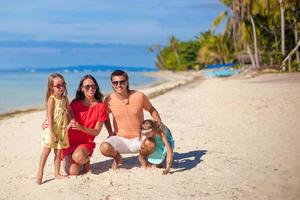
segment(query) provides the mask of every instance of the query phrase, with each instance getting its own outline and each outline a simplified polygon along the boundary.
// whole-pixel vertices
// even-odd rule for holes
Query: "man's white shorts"
[[[121,154],[134,153],[138,153],[140,152],[140,148],[142,140],[141,141],[138,137],[129,139],[118,136],[112,136],[108,138],[103,141],[111,144],[114,148],[117,151]]]

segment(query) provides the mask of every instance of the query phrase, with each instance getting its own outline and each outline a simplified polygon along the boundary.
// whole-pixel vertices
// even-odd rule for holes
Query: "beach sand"
[[[123,164],[115,171],[110,170],[111,160],[101,155],[99,151],[99,143],[108,136],[105,127],[96,139],[97,146],[91,160],[92,173],[71,177],[65,180],[53,180],[53,154],[49,157],[45,169],[45,175],[46,183],[39,186],[35,184],[35,177],[38,167],[39,156],[42,149],[40,141],[41,135],[41,124],[46,115],[44,111],[31,112],[0,120],[1,177],[0,184],[1,191],[0,199],[115,199],[210,199],[214,200],[235,199],[300,199],[300,122],[300,74],[268,74],[260,75],[250,79],[236,78],[198,80],[187,85],[183,84],[192,80],[190,75],[188,80],[181,75],[175,75],[171,73],[166,75],[174,77],[173,81],[158,86],[154,89],[148,88],[142,91],[150,95],[159,90],[163,92],[172,88],[165,85],[170,83],[177,88],[161,95],[157,94],[151,101],[159,112],[163,120],[171,130],[175,139],[174,164],[170,175],[162,176],[162,169],[151,168],[147,170],[140,168],[136,155],[126,155]]]

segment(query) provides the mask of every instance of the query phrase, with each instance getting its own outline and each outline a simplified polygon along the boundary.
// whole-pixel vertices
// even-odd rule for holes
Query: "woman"
[[[103,102],[103,96],[100,91],[99,86],[95,78],[91,75],[86,75],[81,78],[79,86],[77,90],[75,99],[71,103],[71,108],[74,115],[74,119],[70,123],[70,127],[68,130],[70,147],[66,149],[63,149],[61,155],[65,162],[65,170],[67,174],[72,175],[77,175],[82,171],[84,173],[88,172],[90,168],[90,157],[93,153],[95,146],[94,138],[100,133],[102,127],[105,120],[107,120],[106,110],[106,106]]]

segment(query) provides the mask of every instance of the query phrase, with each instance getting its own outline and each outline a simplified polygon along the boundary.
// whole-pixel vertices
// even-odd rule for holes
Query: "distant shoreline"
[[[0,120],[1,120],[14,117],[17,115],[25,114],[33,112],[40,111],[44,110],[45,109],[41,107],[38,107],[34,108],[30,108],[26,109],[16,110],[5,112],[0,114]]]
[[[150,98],[154,98],[174,89],[184,85],[186,85],[201,79],[202,76],[201,76],[199,72],[174,72],[164,71],[160,71],[158,72],[145,72],[146,77],[147,76],[151,76],[156,77],[159,79],[150,84],[143,85],[139,87],[133,88],[143,92]],[[15,116],[29,113],[33,112],[42,111],[46,110],[41,106],[35,106],[37,107],[32,107],[21,109],[17,109],[1,113],[0,114],[0,121],[9,118],[15,117]],[[108,94],[103,94],[106,95]]]

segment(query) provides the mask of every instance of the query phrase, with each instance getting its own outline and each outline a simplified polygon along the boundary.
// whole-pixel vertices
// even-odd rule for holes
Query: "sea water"
[[[81,66],[80,70],[76,69],[69,70],[56,68],[43,70],[28,69],[16,70],[0,70],[0,114],[2,114],[13,111],[26,109],[43,107],[45,104],[45,96],[47,84],[47,78],[51,73],[58,72],[62,74],[66,80],[69,100],[72,100],[75,96],[76,90],[78,87],[81,77],[87,74],[90,74],[94,76],[100,86],[100,91],[105,94],[112,92],[112,89],[110,79],[110,75],[112,71],[112,68],[109,69],[95,70],[95,68],[82,68]],[[137,69],[131,70],[127,68],[126,70],[129,75],[130,88],[133,89],[154,83],[157,79],[153,77],[147,76],[146,77],[145,72],[150,71],[156,71],[156,69]]]

